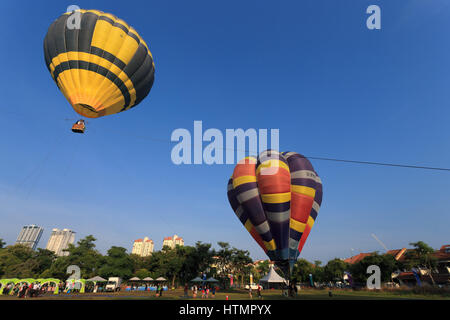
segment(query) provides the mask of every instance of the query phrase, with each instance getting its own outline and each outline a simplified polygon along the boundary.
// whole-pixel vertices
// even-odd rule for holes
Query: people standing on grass
[[[261,293],[262,289],[261,285],[258,284],[257,291],[257,295],[259,299],[262,299],[262,297]]]
[[[13,291],[14,289],[13,294],[17,296],[20,290],[20,284],[18,283],[16,284],[15,285],[13,289]]]
[[[252,298],[252,288],[250,284],[249,289],[249,296],[251,300]]]
[[[198,289],[196,285],[194,283],[193,290],[193,297],[196,298],[197,296],[197,291]]]
[[[212,298],[216,297],[215,296],[216,288],[214,285],[212,288],[211,294],[212,292]]]
[[[187,298],[188,296],[188,284],[186,283],[184,287],[184,297]]]
[[[22,284],[20,287],[18,295],[19,299],[20,298],[26,297],[26,292],[28,288],[29,287],[25,284]]]

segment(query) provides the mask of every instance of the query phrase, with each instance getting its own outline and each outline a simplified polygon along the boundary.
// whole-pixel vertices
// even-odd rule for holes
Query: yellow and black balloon
[[[146,43],[136,31],[124,21],[113,15],[96,10],[77,10],[62,15],[51,24],[44,40],[44,54],[47,67],[58,87],[77,113],[87,118],[96,118],[125,111],[137,105],[147,96],[151,89],[154,81],[155,66],[152,55]],[[78,25],[71,25],[69,19],[76,14],[79,21]]]

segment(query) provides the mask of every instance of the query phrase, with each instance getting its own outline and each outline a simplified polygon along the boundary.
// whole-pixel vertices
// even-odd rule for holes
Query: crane
[[[380,240],[378,238],[373,232],[371,235],[387,252],[388,250],[385,244]]]

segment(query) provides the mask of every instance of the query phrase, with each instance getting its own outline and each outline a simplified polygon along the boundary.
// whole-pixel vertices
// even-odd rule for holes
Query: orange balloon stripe
[[[265,175],[260,173],[257,177],[259,189],[261,194],[268,194],[283,193],[290,192],[291,187],[290,186],[290,173],[286,170],[280,167],[278,173],[274,175]]]
[[[236,166],[233,173],[233,179],[243,176],[255,176],[255,172],[256,162],[255,164],[249,163],[245,164],[240,164],[236,165]]]
[[[251,235],[258,244],[264,251],[265,252],[267,252],[267,248],[265,246],[263,241],[261,237],[258,233],[254,227],[253,226],[250,232]]]
[[[311,230],[311,226],[310,225],[306,225],[304,233],[303,233],[299,243],[298,250],[300,252],[301,252],[306,241],[308,237]]]
[[[301,194],[296,193],[292,193],[291,196],[291,218],[297,221],[304,223],[306,223],[310,215],[310,214],[314,200],[314,199],[308,196]]]

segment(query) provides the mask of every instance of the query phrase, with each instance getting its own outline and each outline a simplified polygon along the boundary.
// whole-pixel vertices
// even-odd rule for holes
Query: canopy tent
[[[159,277],[154,281],[162,281],[160,282],[164,281],[168,281],[163,277]]]
[[[203,282],[204,280],[199,277],[197,277],[191,280],[189,281],[192,282]]]
[[[107,282],[107,280],[99,276],[95,276],[95,277],[88,279],[85,281],[98,282]]]
[[[210,277],[210,278],[205,281],[208,282],[212,282],[210,283],[219,282],[218,280],[212,277]]]
[[[134,278],[129,279],[129,281],[141,281],[141,279],[137,277],[132,277]]]
[[[271,266],[267,275],[262,278],[261,278],[259,282],[268,283],[282,283],[287,284],[287,281],[279,275],[277,273],[274,269],[273,266]]]
[[[142,281],[154,281],[154,279],[150,277],[145,277],[147,278],[142,279]]]

